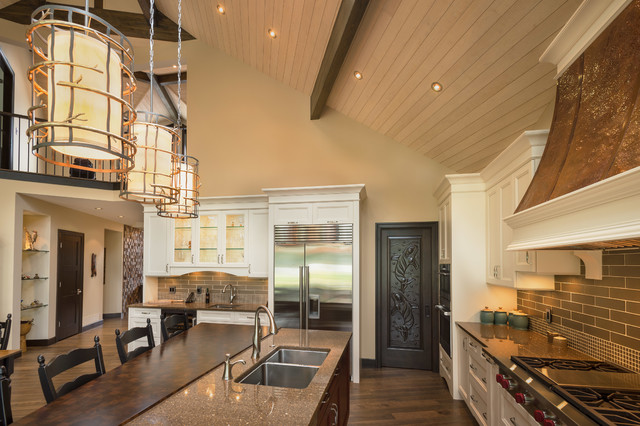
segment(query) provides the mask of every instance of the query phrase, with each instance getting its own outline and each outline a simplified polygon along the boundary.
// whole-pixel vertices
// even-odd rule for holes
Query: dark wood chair
[[[95,345],[91,348],[79,348],[55,357],[52,361],[45,365],[45,360],[43,355],[38,356],[39,367],[38,371],[43,392],[48,404],[63,395],[100,376],[105,373],[105,369],[103,355],[101,346],[99,342],[99,337],[95,335],[94,339]],[[56,389],[52,381],[55,376],[76,366],[93,360],[95,364],[96,373],[81,375],[72,381],[65,383]]]
[[[135,327],[121,333],[119,329],[115,329],[116,339],[116,345],[119,357],[122,364],[155,347],[155,343],[150,319],[147,318],[147,327]],[[146,337],[148,345],[139,347],[134,350],[129,352],[125,349],[125,345],[127,345],[134,341]]]
[[[7,314],[7,320],[3,322],[0,322],[0,350],[7,350],[10,335],[12,319],[12,314]]]
[[[5,366],[0,366],[0,425],[10,425],[13,421],[12,413],[10,403],[10,399],[11,389],[10,385],[11,381],[8,376]]]
[[[187,330],[188,328],[188,320],[186,314],[175,314],[167,316],[166,313],[162,315],[161,327],[162,337],[165,342],[171,338]]]

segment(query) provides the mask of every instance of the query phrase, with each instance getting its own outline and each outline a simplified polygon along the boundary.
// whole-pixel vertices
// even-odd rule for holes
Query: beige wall
[[[362,203],[361,306],[362,340],[362,358],[375,358],[375,222],[437,221],[437,205],[432,193],[444,174],[452,172],[443,166],[328,108],[320,120],[309,120],[309,98],[238,61],[197,41],[184,43],[184,53],[188,60],[189,153],[199,158],[202,181],[201,196],[212,196],[260,194],[262,188],[364,183],[368,198]]]

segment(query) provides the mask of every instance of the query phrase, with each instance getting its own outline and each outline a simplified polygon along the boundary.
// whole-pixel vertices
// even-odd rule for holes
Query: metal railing
[[[93,175],[81,170],[64,167],[46,162],[32,154],[32,143],[25,132],[29,126],[28,116],[0,111],[0,169],[21,172],[43,175],[63,177],[85,181],[93,181],[115,183],[119,182],[120,178],[119,174],[113,173],[97,173]],[[51,151],[51,155],[55,156],[56,152]]]

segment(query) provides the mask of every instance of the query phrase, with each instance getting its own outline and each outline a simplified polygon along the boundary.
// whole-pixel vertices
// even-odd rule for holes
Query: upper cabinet
[[[555,250],[551,252],[519,251],[507,251],[507,246],[511,243],[513,231],[503,219],[512,215],[526,191],[536,170],[549,132],[545,131],[526,131],[480,173],[487,186],[486,198],[487,210],[487,283],[518,288],[541,289],[554,290],[553,274],[579,274],[579,259],[569,251]]]
[[[218,197],[201,199],[199,218],[189,219],[171,219],[157,216],[154,208],[145,208],[145,274],[151,276],[176,275],[200,271],[218,271],[243,276],[266,277],[268,258],[267,242],[268,238],[268,219],[267,198],[263,196],[250,196],[246,197]]]
[[[340,201],[338,202],[316,202],[296,203],[278,204],[273,207],[273,225],[299,224],[323,224],[354,223],[354,206],[352,201]]]
[[[438,230],[439,234],[439,263],[444,264],[451,263],[451,197],[448,196],[439,202],[439,226]]]

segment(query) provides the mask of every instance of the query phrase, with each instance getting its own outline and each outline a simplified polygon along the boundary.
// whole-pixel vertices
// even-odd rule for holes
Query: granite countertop
[[[260,359],[264,359],[276,347],[302,347],[331,350],[307,388],[300,389],[244,384],[222,380],[223,364],[132,420],[129,424],[139,425],[148,424],[177,424],[181,425],[204,424],[269,424],[278,425],[309,424],[312,420],[343,352],[349,343],[352,334],[348,332],[312,330],[281,329],[276,336],[269,336],[262,341],[262,355]],[[251,348],[241,352],[232,358],[232,362],[241,359],[246,360],[246,365],[238,364],[232,369],[235,379],[259,362],[251,360]]]
[[[171,302],[167,301],[152,301],[150,302],[145,302],[128,305],[127,308],[165,309],[193,311],[200,310],[225,311],[254,312],[261,305],[255,304],[234,304],[234,308],[218,308],[213,305],[218,305],[222,303],[208,303],[201,302],[185,303],[182,301]]]
[[[484,346],[483,350],[505,366],[511,365],[510,356],[519,356],[592,360],[594,359],[583,353],[567,347],[562,347],[548,343],[546,337],[533,331],[519,330],[503,325],[497,325],[468,322],[455,322],[458,326],[468,333]]]

